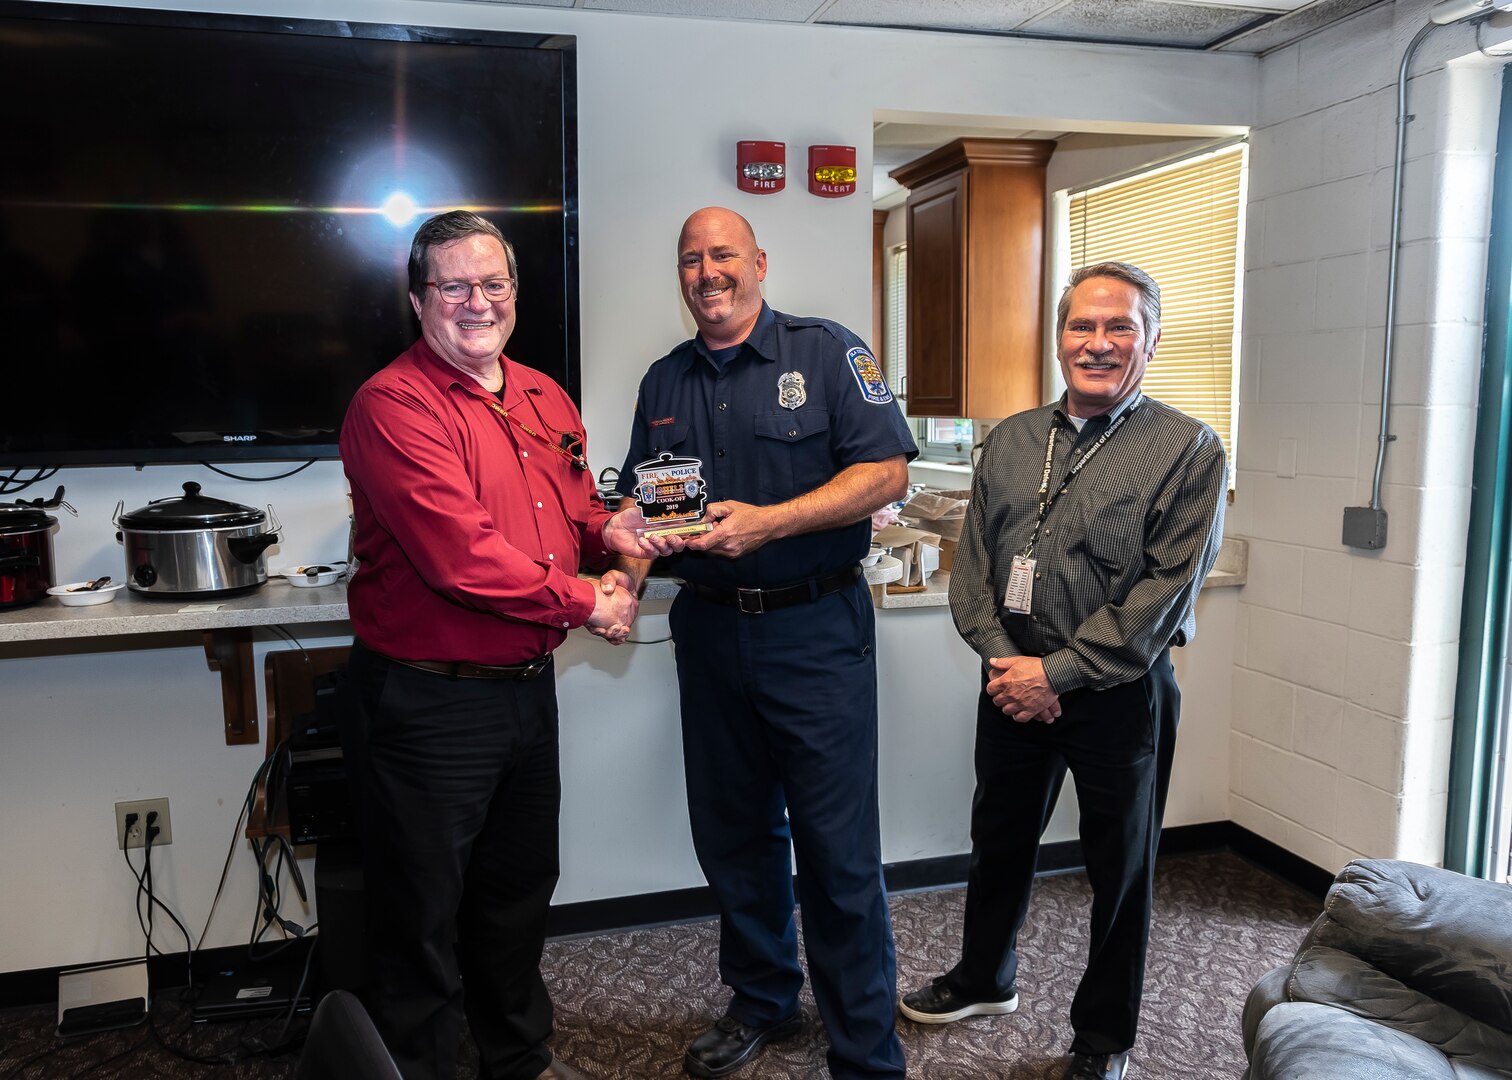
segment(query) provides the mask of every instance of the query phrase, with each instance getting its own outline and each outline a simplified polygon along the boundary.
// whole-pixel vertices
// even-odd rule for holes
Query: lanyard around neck
[[[582,452],[582,439],[574,439],[569,433],[562,436],[565,445],[555,443],[504,408],[497,402],[490,400],[486,404],[506,421],[514,424],[527,434],[540,442],[553,452],[568,459],[576,469],[587,471],[588,464]]]
[[[1136,402],[1116,418],[1085,453],[1069,470],[1059,486],[1052,494],[1050,488],[1056,436],[1061,424],[1056,417],[1052,417],[1047,438],[1042,480],[1038,493],[1038,511],[1033,531],[1024,549],[1023,557],[1031,557],[1038,540],[1039,534],[1050,510],[1084,468],[1142,402]]]

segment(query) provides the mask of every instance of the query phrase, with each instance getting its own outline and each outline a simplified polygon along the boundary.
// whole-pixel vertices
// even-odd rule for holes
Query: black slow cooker
[[[64,489],[60,486],[51,500],[21,500],[0,506],[0,610],[20,607],[45,599],[48,589],[56,585],[52,534],[59,521],[46,511],[62,506],[72,510],[63,500]]]

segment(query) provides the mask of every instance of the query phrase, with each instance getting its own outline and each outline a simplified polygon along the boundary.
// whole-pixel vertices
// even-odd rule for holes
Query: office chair
[[[361,1077],[365,1080],[402,1080],[401,1074],[385,1047],[375,1027],[358,999],[347,991],[333,990],[324,997],[317,1008],[293,1080],[348,1080],[353,1077]]]

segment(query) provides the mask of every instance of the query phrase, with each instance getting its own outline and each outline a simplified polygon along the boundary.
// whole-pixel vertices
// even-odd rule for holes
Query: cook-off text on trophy
[[[706,499],[706,486],[701,474],[702,461],[695,457],[676,457],[669,453],[662,453],[656,458],[635,465],[636,482],[635,493],[646,526],[636,531],[639,535],[666,536],[676,535],[691,536],[709,531],[712,526],[701,520]]]

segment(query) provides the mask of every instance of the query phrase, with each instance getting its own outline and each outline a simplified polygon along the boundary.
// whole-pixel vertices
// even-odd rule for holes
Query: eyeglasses
[[[515,282],[511,279],[496,279],[482,282],[450,281],[440,282],[428,281],[423,284],[429,287],[435,288],[445,302],[454,305],[464,303],[470,299],[474,288],[481,289],[485,299],[491,302],[500,302],[509,300],[515,293]]]

